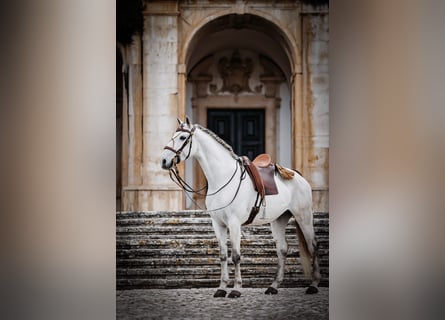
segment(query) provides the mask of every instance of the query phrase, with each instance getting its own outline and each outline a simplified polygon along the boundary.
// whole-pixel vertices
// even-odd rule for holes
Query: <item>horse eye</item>
[[[183,140],[187,139],[186,138],[185,136],[182,136],[178,139]]]

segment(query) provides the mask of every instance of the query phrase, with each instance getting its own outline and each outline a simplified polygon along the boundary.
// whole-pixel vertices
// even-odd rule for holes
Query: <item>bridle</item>
[[[189,135],[185,140],[179,149],[173,149],[175,148],[169,146],[165,146],[164,149],[171,151],[175,153],[174,162],[174,166],[180,162],[180,155],[181,153],[190,141],[190,145],[188,153],[185,159],[184,160],[188,159],[190,155],[192,147],[192,138],[196,129],[196,126],[193,126],[191,130],[184,128],[181,126],[177,128],[176,132],[184,132],[189,133]]]
[[[232,204],[238,193],[242,182],[246,176],[246,172],[244,168],[241,163],[241,159],[238,159],[236,165],[235,170],[230,179],[222,186],[217,190],[209,194],[201,193],[204,190],[208,188],[207,181],[205,186],[199,189],[195,190],[180,176],[179,171],[176,165],[180,163],[180,155],[188,143],[190,145],[187,156],[185,157],[184,161],[188,159],[191,153],[192,145],[192,138],[196,129],[196,126],[194,126],[189,130],[181,126],[177,128],[176,132],[185,132],[190,134],[185,140],[179,149],[175,149],[169,146],[165,146],[164,149],[171,151],[175,153],[175,155],[172,168],[170,168],[169,173],[171,180],[176,183],[179,187],[185,191],[187,196],[188,196],[187,192],[191,192],[203,197],[216,195],[218,193],[228,185],[234,178],[238,170],[238,165],[241,170],[240,180],[236,190],[235,194],[230,202],[226,205],[220,208],[211,211],[215,211],[223,209],[227,207]],[[191,197],[190,199],[199,207],[199,205]],[[172,137],[173,143],[174,145],[174,141]]]

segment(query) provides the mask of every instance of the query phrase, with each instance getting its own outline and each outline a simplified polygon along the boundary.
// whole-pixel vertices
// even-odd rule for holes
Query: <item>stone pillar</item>
[[[306,121],[303,116],[304,112],[303,99],[303,82],[302,69],[301,65],[295,65],[295,72],[292,76],[291,81],[291,85],[292,123],[292,167],[298,170],[304,174],[303,169],[305,166],[305,153],[304,142],[305,138],[304,131],[304,124]]]
[[[138,190],[139,210],[178,210],[183,209],[183,193],[170,179],[168,173],[160,168],[160,155],[175,129],[177,124],[176,119],[180,113],[178,109],[178,28],[177,24],[178,14],[178,5],[176,1],[165,1],[161,2],[147,2],[144,13],[143,66],[144,93],[142,126],[143,144],[142,185]]]
[[[123,47],[123,96],[122,151],[122,211],[133,211],[139,209],[138,196],[136,191],[140,186],[142,182],[141,172],[142,156],[142,70],[141,43],[141,35],[135,35],[131,44]]]
[[[321,12],[319,13],[311,13],[303,15],[303,60],[304,64],[303,83],[304,107],[303,111],[303,118],[307,119],[305,131],[304,135],[307,146],[303,171],[311,184],[313,192],[314,211],[328,212],[329,160],[329,88],[328,65],[328,42],[329,38],[328,31],[328,15]],[[304,112],[308,112],[306,118]]]

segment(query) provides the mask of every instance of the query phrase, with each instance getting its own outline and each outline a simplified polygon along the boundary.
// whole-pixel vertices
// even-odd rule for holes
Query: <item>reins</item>
[[[201,191],[208,188],[207,182],[204,187],[203,187],[199,189],[195,190],[181,177],[180,178],[179,172],[176,165],[175,165],[169,170],[170,178],[179,186],[185,191],[196,194],[203,197],[216,195],[218,193],[223,189],[232,181],[235,176],[235,175],[238,170],[238,163],[237,161],[235,170],[230,179],[223,185],[217,190],[211,193],[207,193],[207,194],[200,193]],[[176,181],[173,179],[172,174],[176,179]]]
[[[181,126],[175,132],[184,132],[189,133],[189,135],[179,149],[175,149],[169,146],[166,146],[163,148],[171,151],[175,153],[175,160],[172,167],[169,171],[169,175],[171,180],[177,184],[184,192],[185,190],[187,196],[199,209],[204,210],[198,204],[188,193],[193,193],[199,196],[204,197],[217,195],[221,191],[230,184],[230,183],[234,178],[238,170],[238,166],[240,166],[241,173],[240,176],[240,180],[236,190],[235,194],[230,202],[226,205],[217,209],[207,210],[208,212],[220,210],[225,208],[232,204],[236,197],[240,189],[241,183],[245,179],[246,175],[246,170],[242,164],[241,159],[236,159],[236,165],[235,170],[229,180],[218,189],[212,193],[206,194],[202,193],[202,191],[208,188],[208,184],[196,190],[187,183],[180,175],[178,170],[177,165],[180,161],[180,155],[188,143],[190,142],[189,152],[184,160],[188,159],[190,155],[192,147],[192,137],[197,126],[193,126],[191,130],[186,129]]]
[[[246,176],[246,171],[242,165],[237,160],[236,164],[236,168],[230,179],[222,186],[217,190],[209,194],[203,194],[199,192],[203,190],[208,187],[207,184],[203,187],[197,190],[195,190],[188,184],[185,181],[179,174],[177,167],[174,164],[174,168],[170,169],[170,178],[184,191],[186,191],[186,195],[200,210],[204,210],[187,192],[194,193],[202,197],[213,196],[217,194],[222,190],[232,181],[235,176],[238,169],[238,165],[240,165],[241,173],[239,182],[235,193],[233,197],[230,202],[226,205],[222,207],[216,209],[210,210],[205,211],[210,212],[221,210],[231,205],[237,196],[242,182]],[[177,179],[173,179],[172,174]]]

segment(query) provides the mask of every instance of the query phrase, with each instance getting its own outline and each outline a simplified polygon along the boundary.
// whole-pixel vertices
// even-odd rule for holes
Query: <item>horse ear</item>
[[[178,118],[177,117],[178,125],[181,125],[183,122]]]
[[[186,117],[186,124],[189,126],[191,126],[191,123],[189,118],[188,117],[187,115]]]

